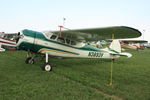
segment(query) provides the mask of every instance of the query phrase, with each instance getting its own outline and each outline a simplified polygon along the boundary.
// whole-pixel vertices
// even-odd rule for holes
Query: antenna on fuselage
[[[65,24],[66,18],[63,18],[63,25],[65,28]]]

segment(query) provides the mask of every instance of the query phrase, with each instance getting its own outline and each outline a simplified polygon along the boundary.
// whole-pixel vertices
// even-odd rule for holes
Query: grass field
[[[122,57],[114,62],[113,71],[113,86],[108,86],[110,79],[110,64],[111,66],[110,60],[94,59],[57,59],[51,58],[49,59],[52,66],[54,66],[52,72],[47,72],[41,71],[39,66],[43,63],[39,60],[33,65],[29,65],[24,63],[26,56],[26,52],[22,51],[14,51],[0,52],[0,100],[150,100],[150,50],[144,50],[140,51],[130,51],[133,55],[133,57],[129,59]]]

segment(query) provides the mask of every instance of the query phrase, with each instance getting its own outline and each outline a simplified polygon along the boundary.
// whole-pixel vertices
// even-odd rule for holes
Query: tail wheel
[[[52,71],[52,68],[50,64],[47,63],[42,66],[42,70],[46,71],[50,72],[48,71]]]
[[[28,57],[25,61],[26,64],[34,64],[34,59],[31,58],[33,57]]]

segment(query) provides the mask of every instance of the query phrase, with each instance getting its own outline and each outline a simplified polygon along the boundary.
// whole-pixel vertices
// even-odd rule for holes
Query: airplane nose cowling
[[[34,51],[34,46],[35,42],[36,32],[34,31],[29,30],[25,29],[26,30],[22,30],[19,34],[18,32],[18,38],[17,43],[19,47],[19,49],[26,50]]]

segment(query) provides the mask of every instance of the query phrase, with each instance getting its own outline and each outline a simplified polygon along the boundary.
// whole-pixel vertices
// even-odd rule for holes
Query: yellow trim
[[[37,52],[43,53],[41,52],[52,51],[53,52],[65,54],[75,55],[77,54],[73,54],[65,52],[55,50],[49,49],[41,49]]]

